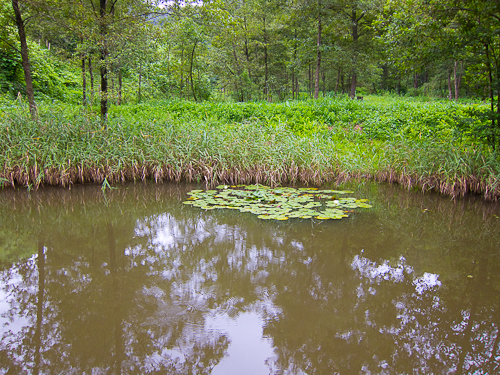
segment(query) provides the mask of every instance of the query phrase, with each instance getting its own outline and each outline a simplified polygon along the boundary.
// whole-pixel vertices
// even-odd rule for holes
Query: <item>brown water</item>
[[[369,198],[375,208],[357,212],[347,219],[321,222],[301,221],[276,222],[262,221],[250,214],[222,210],[205,212],[181,204],[188,190],[196,186],[139,184],[120,187],[103,196],[100,186],[75,187],[71,190],[47,188],[34,192],[3,190],[0,195],[0,374],[337,374],[500,374],[500,206],[470,198],[453,203],[448,198],[405,191],[395,186],[368,184],[352,187],[360,198]]]

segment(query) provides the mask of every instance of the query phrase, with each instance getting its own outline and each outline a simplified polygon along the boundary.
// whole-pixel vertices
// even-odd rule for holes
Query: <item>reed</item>
[[[371,121],[389,107],[382,107],[376,115],[368,104],[342,100],[335,102],[300,102],[287,104],[251,103],[247,104],[168,102],[123,107],[111,112],[109,120],[104,127],[97,115],[63,104],[40,105],[39,123],[31,121],[24,108],[11,106],[0,117],[0,185],[5,186],[24,186],[35,188],[44,185],[69,186],[82,183],[115,183],[128,180],[183,181],[205,183],[209,185],[220,183],[307,184],[317,185],[331,181],[340,182],[352,179],[368,178],[402,184],[408,188],[417,187],[423,190],[435,190],[454,197],[470,193],[479,194],[488,200],[497,200],[500,195],[499,179],[500,165],[498,156],[483,144],[448,138],[455,134],[441,123],[432,135],[410,136],[415,129],[393,130],[394,139],[370,134],[365,127],[359,131],[355,126],[363,116]],[[379,123],[379,133],[388,134],[395,119],[387,119],[384,130]],[[325,123],[327,116],[337,119]],[[292,124],[294,116],[301,125]],[[337,120],[346,115],[348,120]]]

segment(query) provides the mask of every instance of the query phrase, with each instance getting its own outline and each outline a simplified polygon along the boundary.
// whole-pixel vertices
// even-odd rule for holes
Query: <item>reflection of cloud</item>
[[[385,260],[381,265],[364,257],[356,255],[351,263],[352,270],[358,270],[362,276],[370,280],[370,282],[380,284],[381,280],[396,282],[403,282],[406,274],[407,275],[414,273],[414,268],[405,264],[406,259],[402,256],[400,258],[398,264],[394,267],[390,265],[388,260]],[[439,275],[425,272],[422,277],[414,278],[413,283],[418,294],[421,294],[425,291],[435,287],[439,287],[443,284],[438,280]],[[358,297],[363,294],[363,290],[358,290]]]
[[[396,267],[389,266],[389,261],[385,261],[379,265],[375,262],[371,261],[367,258],[356,255],[351,264],[353,270],[358,270],[361,274],[363,276],[367,278],[372,282],[380,283],[383,280],[397,282],[403,282],[405,272],[409,274],[413,272],[413,268],[404,264],[405,258],[401,256],[400,261]]]
[[[277,360],[277,359],[271,339],[263,336],[263,332],[265,321],[257,312],[245,312],[239,314],[235,319],[231,318],[226,314],[218,314],[207,318],[205,322],[205,329],[209,331],[215,331],[224,332],[230,342],[226,355],[216,367],[212,371],[212,375],[227,374],[250,375],[269,374],[269,369],[268,364]]]
[[[441,281],[438,280],[439,275],[429,273],[425,273],[422,277],[414,279],[413,284],[415,285],[417,293],[421,294],[425,291],[434,287],[438,287],[442,285]]]
[[[138,220],[135,229],[135,236],[140,237],[151,237],[151,245],[155,247],[155,252],[159,252],[171,248],[179,243],[185,242],[194,245],[200,244],[212,235],[206,228],[207,222],[202,219],[198,219],[196,223],[191,223],[186,227],[181,227],[180,222],[167,212],[157,216],[153,216],[143,221]]]
[[[453,361],[454,347],[444,342],[438,334],[438,321],[434,317],[434,313],[438,316],[443,313],[443,309],[440,305],[440,299],[433,294],[430,304],[422,302],[424,298],[422,294],[442,285],[438,279],[439,275],[425,272],[421,277],[415,277],[413,267],[405,264],[406,260],[402,255],[395,266],[391,265],[388,260],[378,263],[356,255],[351,264],[352,270],[358,270],[362,278],[367,279],[368,287],[364,287],[364,281],[358,286],[357,292],[358,299],[362,300],[367,296],[367,292],[373,295],[377,293],[377,285],[385,281],[396,283],[406,282],[408,286],[416,288],[414,292],[402,295],[393,299],[392,303],[397,310],[396,317],[399,322],[398,324],[381,324],[377,322],[377,315],[366,309],[366,324],[375,328],[381,333],[393,335],[399,344],[401,353],[405,352],[408,356],[412,358],[419,371],[414,370],[414,374],[424,374],[431,373],[432,366],[438,366],[443,370],[438,373],[450,373],[451,365]],[[337,337],[347,340],[357,332],[347,332]],[[382,369],[383,374],[388,373],[386,361],[381,361],[378,366]],[[358,332],[358,337],[363,337],[364,333]]]

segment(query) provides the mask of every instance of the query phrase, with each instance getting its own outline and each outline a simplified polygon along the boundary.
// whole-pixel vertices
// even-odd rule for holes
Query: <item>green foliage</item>
[[[54,56],[50,51],[45,48],[41,47],[36,43],[29,43],[32,75],[35,92],[38,97],[45,97],[52,98],[71,103],[77,103],[81,101],[81,92],[79,88],[81,85],[79,77],[74,68],[70,65]]]
[[[0,50],[0,91],[6,93],[4,92],[14,93],[20,89],[22,76],[22,71],[21,60],[20,56],[11,49],[4,50]]]
[[[71,103],[76,103],[81,101],[81,85],[80,78],[75,68],[66,61],[59,58],[44,47],[40,47],[37,43],[29,42],[29,49],[32,75],[35,92],[38,99],[56,99]],[[0,49],[0,92],[7,93],[14,97],[19,92],[24,92],[25,88],[24,75],[21,64],[21,55],[12,48],[8,47],[4,49]]]
[[[232,103],[161,101],[113,107],[106,127],[102,126],[98,113],[85,113],[81,107],[64,104],[39,104],[39,123],[28,120],[26,104],[15,101],[0,102],[3,110],[0,119],[0,178],[3,183],[39,184],[44,182],[53,184],[90,181],[102,182],[133,178],[185,178],[191,181],[239,181],[243,183],[259,182],[269,184],[297,182],[322,183],[338,176],[373,176],[410,185],[422,185],[453,195],[472,191],[484,194],[490,199],[500,196],[500,165],[497,153],[485,146],[484,141],[476,135],[486,121],[478,115],[471,121],[470,106],[447,103],[422,103],[415,101],[368,97],[363,101],[325,99],[318,101],[271,104],[266,102]],[[482,113],[483,107],[476,106],[477,113]]]
[[[253,102],[241,103],[209,102],[199,104],[183,101],[155,101],[139,106],[123,106],[112,110],[111,116],[126,118],[130,121],[137,121],[137,115],[141,112],[141,121],[149,121],[165,119],[182,119],[188,121],[209,121],[227,124],[254,121],[263,122],[267,127],[278,128],[285,126],[298,136],[309,137],[319,134],[336,139],[343,139],[348,132],[350,137],[388,141],[395,139],[416,140],[427,139],[439,142],[451,142],[455,144],[487,144],[487,139],[482,129],[488,126],[488,108],[480,104],[471,104],[465,105],[447,101],[421,102],[417,100],[385,98],[371,96],[362,101],[352,100],[346,97],[328,98],[316,101],[289,101],[282,103]]]
[[[371,208],[366,199],[349,198],[336,196],[352,193],[351,191],[321,190],[314,188],[301,188],[297,189],[288,187],[271,188],[267,186],[256,184],[258,185],[239,185],[235,186],[223,185],[217,186],[215,190],[194,190],[188,193],[191,197],[182,203],[206,210],[219,209],[233,209],[258,215],[259,219],[269,220],[270,219],[283,221],[292,218],[309,219],[313,217],[320,220],[341,219],[348,216],[349,212],[356,208]]]
[[[20,90],[23,79],[23,75],[20,56],[18,53],[12,46],[16,45],[16,38],[17,32],[11,20],[12,4],[6,0],[0,0],[0,92],[16,94]]]

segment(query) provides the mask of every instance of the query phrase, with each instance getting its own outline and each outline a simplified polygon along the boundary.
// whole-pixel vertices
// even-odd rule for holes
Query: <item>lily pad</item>
[[[349,213],[356,208],[372,208],[367,199],[359,199],[352,197],[337,198],[336,194],[348,194],[353,192],[334,190],[319,190],[315,188],[301,188],[297,189],[289,187],[272,188],[262,185],[220,185],[211,190],[193,190],[188,193],[189,198],[183,203],[206,210],[219,209],[230,209],[242,212],[249,212],[264,220],[276,220],[283,221],[292,218],[310,219],[314,217],[320,220],[335,219],[340,219],[348,216],[344,210],[349,209]]]

